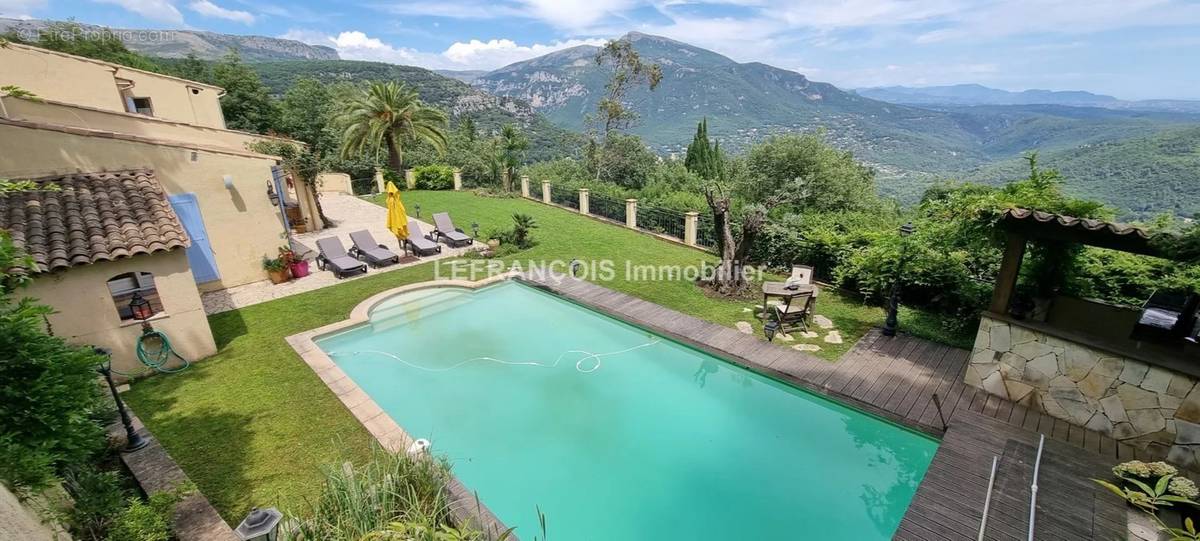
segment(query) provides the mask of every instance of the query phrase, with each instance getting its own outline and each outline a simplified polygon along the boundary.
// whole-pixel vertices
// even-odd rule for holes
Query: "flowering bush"
[[[1200,495],[1200,490],[1192,480],[1182,477],[1174,477],[1169,481],[1168,488],[1168,492],[1175,495],[1189,499],[1193,499]]]

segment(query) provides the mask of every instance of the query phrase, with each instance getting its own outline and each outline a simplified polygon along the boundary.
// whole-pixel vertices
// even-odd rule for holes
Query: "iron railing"
[[[646,206],[638,208],[638,227],[645,230],[674,237],[683,241],[685,234],[685,215],[681,212],[666,208]]]
[[[711,215],[702,213],[698,216],[696,244],[703,247],[710,248],[717,248],[717,233],[714,225],[714,221]]]
[[[557,185],[551,183],[550,188],[551,202],[555,204],[575,209],[579,208],[578,190]]]
[[[598,194],[589,194],[589,213],[622,223],[626,222],[627,217],[625,201],[619,199]]]

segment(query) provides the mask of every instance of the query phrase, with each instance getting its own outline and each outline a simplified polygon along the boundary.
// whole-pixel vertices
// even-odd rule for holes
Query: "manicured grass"
[[[220,352],[182,373],[155,377],[135,383],[125,399],[227,520],[235,525],[253,505],[294,509],[316,495],[321,485],[320,466],[337,460],[365,460],[370,450],[370,436],[284,341],[286,336],[345,319],[354,305],[381,290],[448,275],[451,269],[442,261],[375,275],[366,278],[209,317]],[[463,229],[476,220],[482,232],[511,226],[511,214],[519,212],[533,216],[540,226],[533,234],[539,245],[505,259],[505,264],[560,260],[613,261],[615,277],[601,284],[730,327],[740,320],[750,322],[761,337],[761,323],[744,310],[762,301],[760,297],[735,300],[711,297],[693,283],[679,278],[659,281],[635,280],[624,275],[625,264],[683,266],[715,261],[712,255],[531,201],[449,192],[410,192],[403,195],[410,212],[420,203],[423,216],[446,210]],[[882,322],[883,312],[832,290],[825,290],[818,299],[817,312],[833,320],[845,340],[840,346],[812,340],[823,348],[816,354],[831,361],[840,356],[869,328]],[[908,329],[938,337],[937,319],[905,310],[901,322]]]
[[[287,336],[347,318],[353,306],[380,290],[432,278],[432,265],[426,264],[370,277],[209,317],[219,352],[179,374],[163,375],[139,381],[123,397],[229,523],[237,525],[251,506],[275,506],[294,510],[304,499],[314,497],[321,486],[320,465],[340,460],[359,460],[368,457],[371,441],[368,434],[282,338]]]

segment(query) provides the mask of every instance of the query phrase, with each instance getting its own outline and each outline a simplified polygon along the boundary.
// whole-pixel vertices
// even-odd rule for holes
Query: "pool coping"
[[[940,439],[945,429],[912,421],[885,409],[810,382],[803,377],[805,365],[826,366],[833,364],[813,356],[761,340],[756,336],[702,320],[649,301],[576,278],[540,270],[525,272],[513,271],[495,275],[479,281],[455,280],[433,280],[392,288],[373,295],[355,306],[347,319],[286,337],[286,341],[383,448],[392,452],[405,452],[415,440],[315,344],[315,339],[369,323],[370,312],[377,305],[395,295],[424,289],[453,287],[474,290],[511,280],[542,290],[628,324],[641,327],[739,366],[873,416],[902,428]],[[498,540],[509,528],[452,473],[447,487],[452,515],[459,524],[475,524],[492,540]],[[607,302],[599,302],[583,294],[582,289],[598,292]],[[507,540],[518,541],[515,532],[509,532]]]
[[[518,273],[508,272],[477,281],[455,280],[433,280],[392,288],[371,296],[354,307],[347,319],[286,337],[285,340],[318,377],[385,450],[395,453],[406,452],[415,440],[398,424],[322,350],[314,343],[317,338],[343,331],[368,323],[371,310],[380,303],[395,295],[424,289],[455,287],[474,290],[514,278]],[[452,472],[446,488],[451,513],[457,525],[474,524],[491,540],[500,539],[509,528],[470,490]],[[505,540],[520,541],[515,532],[509,532]]]

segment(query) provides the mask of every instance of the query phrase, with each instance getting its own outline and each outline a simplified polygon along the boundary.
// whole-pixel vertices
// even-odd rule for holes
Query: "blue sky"
[[[635,30],[667,36],[720,52],[738,61],[760,61],[846,87],[975,83],[1013,90],[1034,88],[1090,90],[1129,99],[1200,97],[1200,0],[1031,0],[1006,2],[979,0],[852,0],[841,2],[814,0],[714,0],[700,3],[687,0],[424,0],[405,2],[382,0],[317,1],[303,0],[0,0],[1,16],[65,19],[125,28],[186,28],[291,38],[335,47],[344,58],[377,60],[445,69],[490,69],[573,45],[599,42]]]

